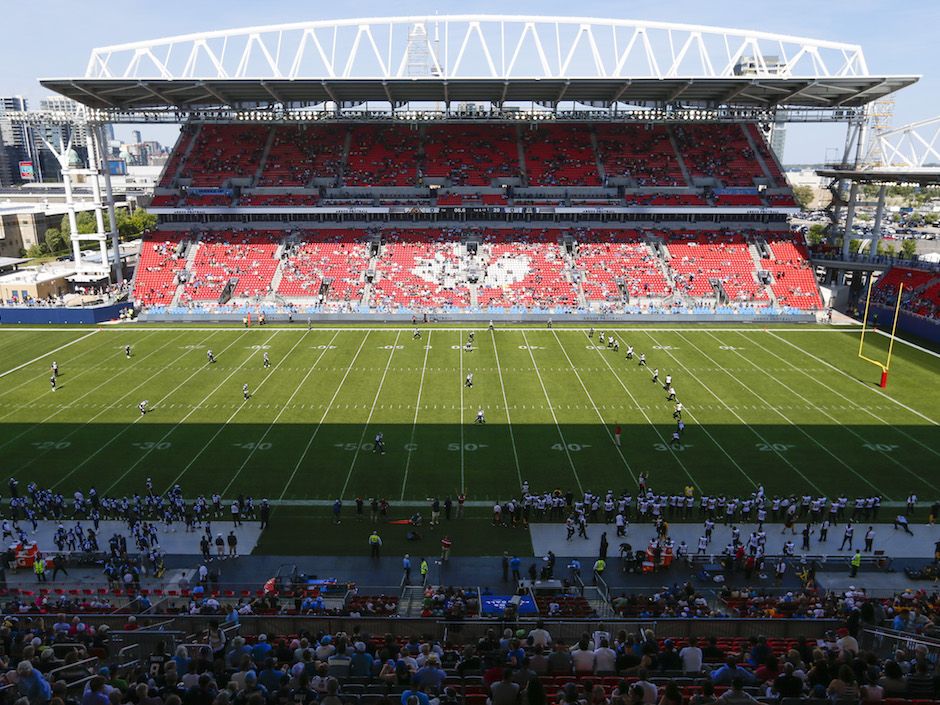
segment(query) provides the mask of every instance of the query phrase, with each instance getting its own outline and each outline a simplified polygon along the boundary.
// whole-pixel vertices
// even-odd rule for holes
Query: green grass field
[[[103,494],[141,493],[147,476],[160,491],[180,482],[187,496],[216,491],[293,501],[384,496],[395,502],[466,491],[472,501],[506,498],[526,479],[533,489],[633,489],[640,472],[648,472],[657,491],[678,491],[688,483],[707,493],[747,494],[761,482],[769,494],[815,492],[827,495],[877,493],[897,502],[914,490],[923,500],[940,496],[940,360],[935,354],[897,343],[888,390],[877,388],[878,368],[857,359],[858,332],[818,327],[616,327],[622,351],[596,348],[583,327],[477,329],[473,352],[462,350],[468,328],[425,327],[421,341],[412,340],[411,328],[159,327],[132,326],[95,329],[1,329],[0,342],[0,468],[4,475],[69,492],[94,485]],[[672,405],[646,369],[624,359],[627,342],[648,356],[649,368],[672,374],[687,426],[682,448],[671,449]],[[61,369],[58,392],[50,391],[49,368],[54,359]],[[888,340],[872,334],[870,354],[883,356]],[[387,454],[370,452],[375,432],[384,432]],[[623,426],[623,449],[613,446],[613,426]],[[136,405],[145,398],[153,410],[142,418]],[[480,407],[486,411],[486,426],[472,423]],[[475,374],[472,391],[462,385],[468,370]],[[251,400],[242,401],[242,384],[250,385]],[[269,352],[272,368],[262,368],[263,350]],[[124,343],[133,345],[133,357],[124,359]],[[219,362],[206,364],[209,347]]]

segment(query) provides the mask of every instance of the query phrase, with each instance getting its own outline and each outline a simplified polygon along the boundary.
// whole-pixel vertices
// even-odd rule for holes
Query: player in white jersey
[[[477,413],[475,423],[480,424],[486,424],[485,418],[484,411],[481,407]]]
[[[263,355],[263,364],[264,368],[268,368],[270,367],[270,363],[269,354],[268,352],[264,352]]]
[[[250,398],[249,388],[247,383],[245,383],[242,390],[243,392],[243,396],[246,401]]]
[[[472,372],[468,372],[466,376],[465,383],[465,387],[472,389],[473,387],[473,374]]]

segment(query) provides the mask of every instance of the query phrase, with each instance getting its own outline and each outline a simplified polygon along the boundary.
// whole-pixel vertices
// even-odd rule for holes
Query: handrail
[[[90,668],[93,672],[96,671],[96,667],[99,659],[96,655],[83,660],[61,666],[51,670],[45,674],[46,678],[50,683],[54,682],[53,674],[79,668]]]

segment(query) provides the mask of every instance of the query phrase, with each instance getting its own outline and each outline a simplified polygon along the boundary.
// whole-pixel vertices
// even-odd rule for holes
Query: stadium
[[[34,273],[0,276],[0,454],[4,471],[3,536],[9,543],[1,598],[8,672],[0,681],[1,702],[273,703],[501,705],[837,701],[923,704],[940,699],[937,569],[940,551],[938,268],[934,262],[878,257],[886,184],[937,185],[940,170],[892,162],[892,133],[869,134],[874,104],[916,83],[919,76],[876,73],[858,45],[758,31],[635,20],[497,15],[443,15],[302,22],[191,34],[93,49],[81,75],[44,78],[41,85],[84,106],[79,115],[21,113],[22,125],[81,125],[87,137],[86,163],[65,143],[58,145],[72,252],[67,279],[81,306],[59,305]],[[178,138],[145,205],[156,220],[129,257],[119,239],[105,128],[111,124],[180,125]],[[787,123],[845,127],[844,155],[819,173],[834,184],[827,241],[810,246],[794,188],[770,139]],[[871,257],[849,247],[863,184],[880,188]],[[78,236],[77,212],[93,211],[96,231]],[[879,149],[877,169],[861,158]]]

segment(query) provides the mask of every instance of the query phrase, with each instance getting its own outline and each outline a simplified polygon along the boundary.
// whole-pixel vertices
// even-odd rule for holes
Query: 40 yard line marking
[[[523,339],[532,362],[533,367],[535,371],[557,430],[565,453],[567,457],[576,481],[578,485],[579,491],[583,493],[583,487],[578,474],[559,423],[552,404],[544,384],[538,367],[524,331],[523,332]]]
[[[503,380],[502,369],[499,361],[498,348],[496,343],[495,332],[490,330],[497,370],[505,409],[507,417],[507,426],[510,436],[511,444],[515,466],[517,471],[517,478],[520,489],[522,486],[522,481],[521,470],[513,431],[508,403]],[[461,416],[461,422],[464,417]],[[460,427],[463,428],[463,422]]]
[[[431,347],[430,342],[432,337],[433,331],[429,331],[425,347],[425,353],[416,404],[412,430],[409,445],[407,452],[401,495],[400,499],[404,501],[405,491],[411,459],[413,452],[412,448],[414,444],[418,416],[419,412],[425,374],[427,367],[428,354]]]
[[[393,343],[391,351],[371,408],[356,449],[344,484],[339,496],[341,500],[344,496],[352,475],[354,467],[362,446],[367,431],[372,418],[382,390],[388,371],[397,348],[401,333],[399,330]]]
[[[600,421],[602,427],[608,435],[609,439],[634,482],[637,484],[638,480],[629,463],[624,456],[620,447],[616,445],[615,439],[591,395],[584,384],[565,347],[563,346],[557,333],[553,328],[552,332],[557,344],[563,353],[571,369],[574,373],[579,383]],[[689,479],[693,481],[690,474]]]
[[[305,447],[280,495],[278,501],[283,500],[298,471],[305,459],[327,415],[331,409],[336,399],[365,344],[371,334],[371,330],[363,337],[357,350],[346,369],[344,374],[332,397],[331,398]]]
[[[100,331],[96,329],[81,337],[52,350],[10,369],[0,373],[0,378],[2,378],[34,363],[50,356],[94,335]]]

